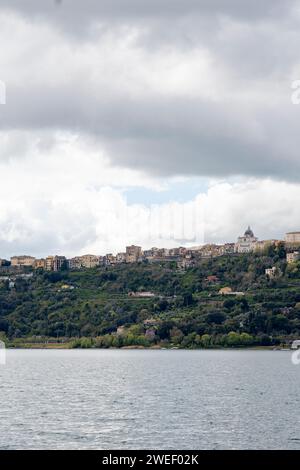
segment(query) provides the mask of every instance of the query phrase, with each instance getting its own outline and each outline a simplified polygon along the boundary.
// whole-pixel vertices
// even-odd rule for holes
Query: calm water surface
[[[258,351],[221,351],[73,350],[58,351],[9,350],[6,366],[0,366],[0,389],[1,393],[0,424],[0,449],[204,449],[269,449],[278,448],[300,449],[300,366],[292,365],[289,352]]]

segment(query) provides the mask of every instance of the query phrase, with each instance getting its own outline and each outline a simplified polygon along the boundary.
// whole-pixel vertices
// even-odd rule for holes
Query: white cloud
[[[132,170],[127,170],[126,175],[122,170],[110,167],[104,159],[89,152],[84,160],[72,152],[72,141],[47,153],[41,161],[31,155],[27,160],[11,160],[1,164],[0,209],[0,257],[26,253],[42,256],[59,252],[71,256],[80,253],[92,252],[96,254],[102,254],[124,250],[126,244],[137,243],[144,247],[159,246],[196,245],[205,242],[235,241],[249,223],[260,238],[282,238],[287,230],[299,229],[296,222],[300,220],[300,208],[297,202],[300,197],[300,184],[255,179],[230,183],[214,181],[206,192],[185,203],[172,202],[153,205],[129,204],[124,193],[128,180],[133,187],[147,187],[162,191],[166,185],[172,185],[172,180],[166,181],[160,187],[158,179],[153,181]],[[109,181],[116,181],[114,186],[105,184]]]
[[[280,182],[269,180],[261,180],[253,179],[230,184],[225,182],[214,183],[210,188],[205,196],[199,196],[199,203],[203,202],[205,206],[205,238],[216,242],[223,241],[235,241],[237,235],[242,234],[245,228],[250,224],[260,239],[278,238],[283,239],[286,231],[299,229],[300,211],[299,202],[300,194],[300,185],[286,182]]]

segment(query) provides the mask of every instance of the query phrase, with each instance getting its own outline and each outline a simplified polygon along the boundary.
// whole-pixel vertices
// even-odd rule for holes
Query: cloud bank
[[[159,193],[172,185],[175,177],[192,178],[207,178],[210,189],[180,205],[176,199],[158,205],[154,213],[164,220],[168,210],[198,214],[206,208],[205,239],[213,241],[231,240],[251,222],[262,236],[282,236],[286,229],[295,229],[299,196],[300,158],[299,107],[291,104],[291,82],[299,78],[300,7],[298,2],[273,0],[246,3],[236,0],[168,0],[145,2],[137,0],[94,0],[78,1],[0,0],[0,78],[6,85],[6,106],[0,105],[0,256],[26,251],[44,255],[50,252],[115,251],[130,242],[161,245],[175,244],[165,228],[150,235],[135,226],[139,216],[144,227],[148,227],[151,202],[140,204],[126,201],[127,188],[148,188]],[[193,216],[189,215],[181,226],[172,225],[177,240],[189,243]],[[127,213],[126,231],[119,219],[118,213]]]
[[[240,2],[177,1],[147,2],[131,1],[71,2],[66,0],[58,4],[52,1],[0,1],[0,42],[5,45],[1,54],[1,71],[8,90],[7,106],[1,108],[1,130],[14,141],[13,129],[28,129],[37,133],[59,130],[80,134],[81,139],[92,139],[96,148],[104,148],[112,165],[136,168],[158,175],[188,175],[215,176],[244,175],[292,180],[298,179],[300,174],[298,151],[300,140],[298,129],[299,108],[292,105],[290,84],[300,72],[298,48],[299,40],[299,9],[296,2],[269,1],[246,6]]]

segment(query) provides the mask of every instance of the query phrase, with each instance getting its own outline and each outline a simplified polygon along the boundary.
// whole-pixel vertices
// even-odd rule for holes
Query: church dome
[[[249,237],[254,238],[254,234],[249,225],[247,229],[245,232],[245,237]]]

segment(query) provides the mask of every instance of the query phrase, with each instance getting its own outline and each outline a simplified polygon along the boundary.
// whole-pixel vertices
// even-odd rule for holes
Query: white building
[[[286,258],[287,258],[287,262],[288,264],[296,262],[300,260],[300,253],[299,251],[295,251],[291,253],[287,253]]]
[[[265,269],[265,275],[270,278],[275,278],[281,275],[282,274],[280,269],[274,266],[275,267]]]
[[[254,234],[250,227],[250,225],[247,230],[245,232],[243,236],[239,237],[237,242],[235,245],[235,252],[240,253],[249,253],[254,251],[256,247],[257,241],[258,243],[258,238],[254,236]]]

